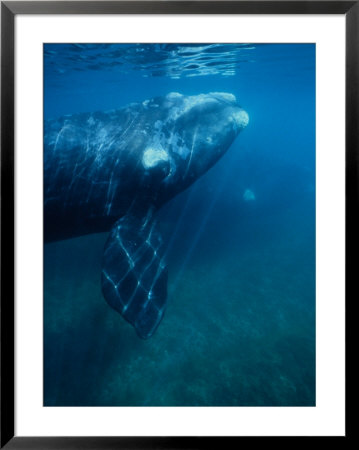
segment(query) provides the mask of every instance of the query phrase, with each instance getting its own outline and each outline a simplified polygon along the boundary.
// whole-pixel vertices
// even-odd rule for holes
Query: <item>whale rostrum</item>
[[[45,243],[93,233],[110,231],[104,250],[102,265],[102,292],[108,304],[122,315],[136,330],[139,336],[145,339],[153,335],[163,316],[167,299],[167,267],[165,259],[165,245],[156,224],[156,211],[177,194],[185,189],[212,167],[227,150],[238,134],[248,123],[248,115],[238,104],[234,95],[228,93],[215,92],[193,96],[173,93],[139,103],[134,103],[117,110],[69,115],[46,121],[44,125],[44,235]]]

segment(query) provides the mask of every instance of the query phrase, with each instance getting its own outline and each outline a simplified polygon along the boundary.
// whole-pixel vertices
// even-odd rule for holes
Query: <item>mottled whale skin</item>
[[[248,114],[238,105],[234,95],[226,93],[214,93],[186,96],[176,93],[171,93],[166,96],[131,104],[121,109],[104,112],[77,114],[44,122],[44,233],[45,243],[92,233],[110,231],[105,247],[102,264],[102,292],[107,302],[134,326],[139,336],[145,339],[151,336],[159,325],[165,309],[167,297],[167,268],[164,258],[164,246],[154,218],[156,212],[161,206],[190,185],[216,163],[227,150],[240,131],[248,124]]]

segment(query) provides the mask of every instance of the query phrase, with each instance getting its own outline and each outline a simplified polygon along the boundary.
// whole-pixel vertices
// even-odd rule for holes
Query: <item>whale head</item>
[[[236,137],[247,125],[249,121],[248,115],[239,105],[234,95],[220,92],[214,92],[193,96],[187,96],[177,93],[171,93],[164,97],[146,101],[143,106],[153,112],[153,118],[152,134],[143,151],[142,158],[142,163],[145,169],[151,173],[162,174],[159,177],[162,189],[167,195],[179,192],[187,187],[212,167],[228,149]]]

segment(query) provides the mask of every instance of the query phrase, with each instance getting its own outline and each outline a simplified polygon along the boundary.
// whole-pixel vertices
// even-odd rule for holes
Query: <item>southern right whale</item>
[[[106,301],[128,321],[133,325],[140,337],[147,338],[153,334],[163,317],[167,298],[167,266],[164,260],[164,246],[155,222],[155,213],[165,203],[189,186],[217,162],[248,123],[248,115],[238,104],[233,94],[214,92],[192,96],[186,96],[176,93],[129,105],[118,110],[70,115],[44,122],[44,236],[45,242],[65,239],[90,233],[110,231],[104,250],[102,265],[102,291]]]

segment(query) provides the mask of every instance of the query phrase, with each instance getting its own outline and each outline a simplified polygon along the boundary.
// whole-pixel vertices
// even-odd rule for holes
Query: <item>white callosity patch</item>
[[[177,92],[172,92],[166,95],[167,100],[168,99],[174,99],[183,97],[183,95]]]
[[[216,92],[212,92],[208,95],[210,95],[218,99],[226,101],[230,103],[236,103],[237,100],[236,99],[235,95],[231,94],[232,93]]]
[[[185,97],[180,94],[174,92],[167,95],[166,97],[169,102],[173,102],[173,105],[169,114],[166,122],[171,121],[175,121],[195,107],[200,105],[204,106],[218,103],[224,103],[235,106],[237,102],[235,95],[223,92],[212,92],[208,94],[201,94],[194,96]],[[239,131],[245,128],[249,122],[249,116],[245,111],[238,108],[238,109],[231,114],[229,120],[233,122],[235,129]]]
[[[151,168],[157,165],[162,161],[168,161],[169,159],[168,153],[160,146],[156,147],[147,147],[144,152],[143,155],[142,160],[143,166],[147,169]]]
[[[174,159],[169,154],[171,151],[179,154],[184,160],[189,151],[180,144],[181,139],[179,135],[171,133],[166,137],[164,130],[167,127],[173,128],[173,125],[171,119],[166,118],[166,120],[157,120],[154,125],[153,133],[151,141],[143,153],[142,160],[143,166],[147,169],[155,166],[162,161],[169,161],[170,170],[168,175],[165,180],[167,180],[173,175],[176,170],[176,165]]]
[[[155,122],[154,127],[155,132],[152,138],[152,143],[150,147],[155,148],[169,148],[174,153],[178,154],[182,159],[186,159],[190,151],[186,146],[183,141],[180,135],[176,132],[171,132],[167,138],[163,130],[166,128],[173,129],[173,125],[174,121],[178,114],[179,108],[173,107],[170,114],[164,121],[158,120]],[[171,174],[176,170],[175,164],[172,158],[170,158]],[[173,98],[182,97],[181,94],[172,93],[167,95],[167,98]]]
[[[183,97],[183,101],[178,104],[174,105],[169,115],[169,120],[175,120],[192,109],[192,108],[196,106],[205,104],[216,103],[217,99],[209,94],[198,94],[200,95],[193,96]],[[170,97],[168,96],[166,97],[170,100],[175,100],[178,96],[173,96],[173,92]]]
[[[232,114],[232,118],[234,122],[236,127],[240,130],[244,128],[248,125],[249,121],[249,117],[246,111],[242,110],[238,110],[240,111],[237,111]]]
[[[186,159],[188,155],[190,152],[189,148],[184,144],[181,138],[178,133],[174,133],[171,139],[172,150],[173,152],[178,154],[182,159]]]
[[[154,128],[156,132],[152,139],[151,147],[157,148],[158,143],[164,148],[168,149],[171,155],[177,154],[181,159],[186,160],[190,163],[192,159],[192,155],[196,152],[197,147],[204,143],[210,146],[216,145],[213,136],[220,136],[223,131],[223,127],[227,127],[228,121],[237,133],[246,127],[249,121],[248,113],[238,107],[236,96],[230,93],[220,92],[212,92],[208,94],[201,94],[193,96],[184,96],[176,92],[172,92],[167,95],[163,106],[168,109],[168,114],[166,119],[156,122]],[[178,132],[174,131],[176,122],[182,117],[198,106],[201,106],[198,110],[198,121],[201,122],[201,117],[208,113],[213,115],[213,120],[207,136],[203,136],[203,130],[197,126],[191,143],[185,142]],[[169,176],[166,178],[169,179],[175,170],[174,158],[170,158],[171,167]],[[169,137],[163,131],[165,128],[173,130]],[[216,107],[218,105],[218,112],[216,113]],[[186,174],[190,167],[187,166]],[[193,120],[197,120],[194,116]]]

